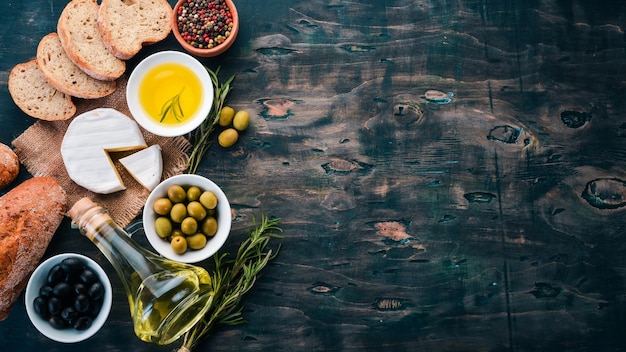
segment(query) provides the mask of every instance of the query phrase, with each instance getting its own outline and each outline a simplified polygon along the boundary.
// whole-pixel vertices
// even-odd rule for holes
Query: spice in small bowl
[[[184,49],[194,55],[204,57],[212,57],[222,54],[232,46],[238,33],[239,27],[239,19],[237,10],[232,0],[179,0],[173,9],[172,24],[172,29],[175,37]]]

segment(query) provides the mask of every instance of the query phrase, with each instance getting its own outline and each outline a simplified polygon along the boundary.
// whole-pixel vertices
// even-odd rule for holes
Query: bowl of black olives
[[[41,263],[31,275],[25,291],[25,306],[30,320],[40,333],[53,340],[65,343],[73,343],[85,340],[94,335],[103,325],[107,319],[111,308],[112,298],[112,291],[110,282],[106,273],[96,262],[86,256],[74,253],[67,253],[54,256]]]

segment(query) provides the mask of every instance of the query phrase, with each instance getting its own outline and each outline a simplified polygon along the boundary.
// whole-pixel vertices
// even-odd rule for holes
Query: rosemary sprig
[[[260,272],[279,252],[280,246],[274,251],[267,249],[270,239],[280,237],[277,232],[283,232],[278,226],[279,218],[270,219],[264,215],[262,215],[260,224],[254,221],[254,228],[250,230],[249,237],[241,243],[236,256],[233,260],[227,260],[228,254],[214,255],[215,269],[212,278],[211,286],[207,293],[212,296],[208,303],[210,307],[203,319],[184,335],[183,345],[176,351],[181,352],[189,352],[203,339],[211,333],[212,329],[219,325],[237,325],[245,322],[242,316],[242,310],[241,299],[253,286]]]
[[[170,111],[171,111],[176,120],[179,121],[184,117],[184,113],[181,106],[180,101],[180,97],[185,88],[184,86],[180,92],[165,102],[161,110],[161,118],[159,122],[162,123],[165,119]]]
[[[229,77],[224,83],[220,83],[218,78],[219,70],[213,71],[207,67],[207,70],[211,78],[214,88],[214,96],[213,105],[211,110],[203,122],[193,133],[191,137],[192,149],[187,165],[187,173],[191,174],[196,173],[198,167],[203,157],[210,145],[210,136],[219,120],[219,114],[229,93],[232,89],[231,84],[235,77],[234,75]]]

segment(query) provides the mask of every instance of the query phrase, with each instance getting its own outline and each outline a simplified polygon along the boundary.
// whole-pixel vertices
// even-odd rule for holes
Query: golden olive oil
[[[202,294],[204,286],[200,283],[197,273],[191,270],[182,269],[175,271],[157,273],[144,279],[139,286],[135,294],[127,293],[129,301],[132,301],[134,328],[136,335],[141,339],[148,342],[171,341],[177,338],[181,332],[189,330],[197,321],[196,317],[203,315],[207,307],[207,303]]]
[[[173,125],[184,123],[196,113],[200,107],[202,100],[203,90],[201,82],[195,73],[189,68],[181,64],[172,62],[159,64],[148,71],[141,81],[139,88],[139,100],[146,113],[158,123]]]

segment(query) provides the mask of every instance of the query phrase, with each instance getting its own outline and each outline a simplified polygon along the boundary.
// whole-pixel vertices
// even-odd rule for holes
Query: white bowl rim
[[[232,223],[230,203],[223,191],[219,186],[209,179],[203,176],[195,174],[180,174],[171,177],[161,182],[149,195],[144,206],[142,217],[144,232],[151,246],[161,255],[171,260],[186,263],[196,263],[204,260],[217,253],[226,241],[230,233]],[[206,246],[202,249],[198,250],[189,250],[182,254],[178,254],[173,251],[169,242],[162,240],[156,233],[154,227],[154,223],[156,216],[153,210],[153,204],[159,198],[166,196],[167,188],[175,183],[184,186],[198,185],[202,190],[209,190],[214,192],[218,199],[218,206],[217,210],[218,214],[218,231],[212,238],[208,239]]]
[[[92,259],[84,255],[76,253],[63,253],[51,257],[39,264],[29,279],[25,292],[25,304],[28,316],[31,322],[40,333],[52,340],[64,343],[74,343],[86,340],[96,334],[104,324],[108,318],[112,304],[112,289],[110,281],[107,274],[99,264]],[[66,258],[75,257],[84,260],[89,267],[97,273],[104,288],[104,297],[101,309],[96,318],[88,329],[80,331],[71,328],[65,329],[56,329],[38,315],[35,311],[33,305],[34,299],[38,296],[40,287],[44,284],[48,273],[52,267]]]
[[[138,63],[131,73],[126,86],[126,99],[131,115],[143,128],[152,133],[160,136],[171,137],[181,136],[194,130],[203,122],[211,110],[213,104],[214,94],[214,89],[211,78],[207,70],[201,62],[194,57],[184,52],[173,50],[167,50],[154,53],[148,56]],[[185,123],[173,126],[164,126],[160,124],[146,114],[144,108],[140,105],[138,97],[139,86],[142,78],[150,69],[156,66],[168,62],[178,62],[183,64],[194,72],[198,77],[205,91],[202,103],[196,114]]]

